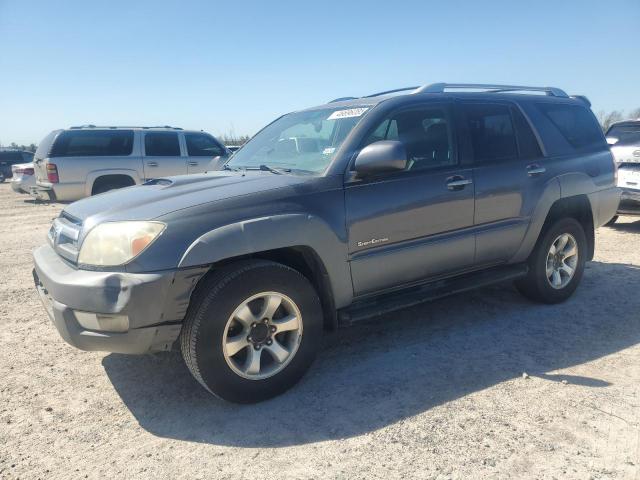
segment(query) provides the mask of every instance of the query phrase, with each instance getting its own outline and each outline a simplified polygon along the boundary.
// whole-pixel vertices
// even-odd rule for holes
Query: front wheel
[[[230,265],[209,276],[195,293],[184,323],[181,339],[183,357],[191,373],[209,391],[222,399],[239,403],[253,403],[276,396],[291,387],[301,378],[316,356],[323,330],[322,313],[319,299],[311,283],[297,271],[276,262],[251,260]]]
[[[581,279],[586,261],[587,243],[584,231],[580,223],[572,218],[564,218],[557,221],[543,233],[529,259],[529,271],[526,277],[516,282],[516,286],[521,293],[531,299],[539,302],[551,304],[562,302],[571,296],[577,287]]]

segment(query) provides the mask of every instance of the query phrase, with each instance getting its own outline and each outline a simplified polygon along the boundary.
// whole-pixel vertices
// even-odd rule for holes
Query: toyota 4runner
[[[35,250],[34,280],[47,311],[63,339],[77,348],[135,354],[179,348],[191,373],[211,393],[233,402],[256,402],[281,393],[299,380],[317,354],[323,331],[408,305],[496,282],[514,281],[519,291],[532,300],[549,304],[563,301],[573,294],[594,251],[594,229],[613,218],[619,201],[614,161],[586,97],[571,97],[558,88],[495,85],[436,84],[341,100],[285,115],[263,128],[218,171],[172,178],[157,178],[142,185],[78,201],[66,207],[50,228],[47,244]]]

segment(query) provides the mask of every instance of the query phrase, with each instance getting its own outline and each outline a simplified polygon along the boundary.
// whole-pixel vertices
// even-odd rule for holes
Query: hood
[[[217,171],[209,173],[171,177],[153,180],[141,185],[115,190],[81,200],[71,204],[64,209],[65,213],[81,221],[91,217],[92,224],[108,221],[133,220],[150,220],[183,209],[209,203],[218,202],[225,199],[281,188],[291,187],[309,180],[314,177],[274,174],[270,172],[253,171],[243,172]]]

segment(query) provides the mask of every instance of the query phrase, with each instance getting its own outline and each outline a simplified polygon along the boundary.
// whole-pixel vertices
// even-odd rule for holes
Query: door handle
[[[535,176],[540,175],[546,172],[546,168],[536,164],[532,164],[525,167],[527,168],[527,172],[529,176]]]
[[[194,161],[189,161],[188,164],[190,166],[197,166],[198,164],[198,162]]]
[[[473,183],[471,179],[466,179],[460,176],[454,176],[447,179],[447,188],[453,191],[460,190],[464,189],[466,185],[469,185]]]
[[[157,167],[158,165],[158,163],[156,162],[147,162],[147,166],[153,167]]]

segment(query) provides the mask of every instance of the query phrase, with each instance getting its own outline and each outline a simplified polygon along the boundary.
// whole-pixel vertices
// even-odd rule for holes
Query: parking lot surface
[[[0,478],[419,478],[559,478],[640,478],[640,220],[626,216],[597,232],[595,260],[588,264],[578,292],[563,305],[536,305],[524,299],[509,285],[487,288],[386,315],[380,319],[328,334],[317,362],[300,384],[281,397],[252,406],[229,405],[207,394],[187,371],[178,352],[139,356],[79,351],[64,343],[49,321],[33,287],[31,250],[45,241],[46,230],[63,205],[36,203],[14,193],[6,182],[0,188]]]

